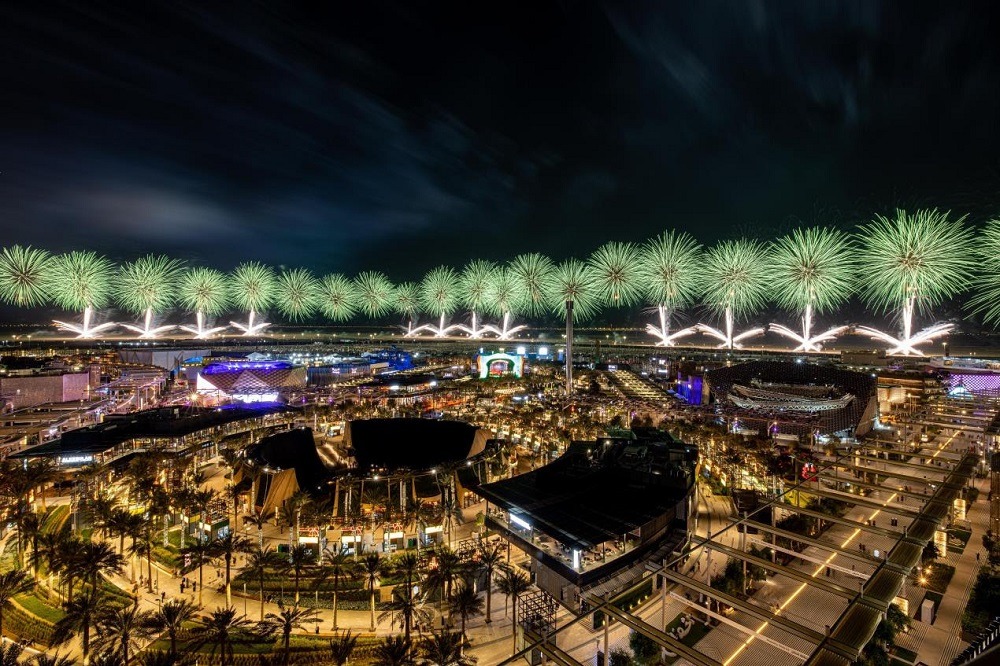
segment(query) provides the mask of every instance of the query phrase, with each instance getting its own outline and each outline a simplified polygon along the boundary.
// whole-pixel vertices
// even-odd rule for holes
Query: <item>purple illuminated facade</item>
[[[698,405],[702,404],[703,398],[703,378],[699,375],[689,375],[685,377],[682,373],[678,373],[676,393],[688,403],[694,405]]]
[[[246,370],[259,371],[288,370],[294,367],[290,362],[282,361],[236,361],[238,362],[212,363],[203,368],[200,374],[208,376],[227,373],[238,372]]]

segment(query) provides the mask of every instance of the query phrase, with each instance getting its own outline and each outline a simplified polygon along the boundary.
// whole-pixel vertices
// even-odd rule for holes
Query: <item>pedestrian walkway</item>
[[[961,640],[961,619],[976,579],[980,563],[976,557],[985,562],[986,553],[982,546],[982,538],[989,519],[989,506],[987,501],[988,479],[982,479],[976,484],[980,491],[979,499],[970,506],[967,517],[972,527],[972,535],[963,552],[955,564],[955,572],[938,608],[938,612],[933,624],[929,626],[918,650],[918,660],[930,664],[947,664],[969,644]]]

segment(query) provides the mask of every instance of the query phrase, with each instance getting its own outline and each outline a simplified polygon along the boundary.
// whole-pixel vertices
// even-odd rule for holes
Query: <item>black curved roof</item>
[[[384,469],[388,470],[403,469],[423,470],[445,463],[464,460],[470,455],[478,427],[463,422],[444,420],[401,418],[356,420],[349,423],[345,439],[353,449],[353,453],[359,470]]]

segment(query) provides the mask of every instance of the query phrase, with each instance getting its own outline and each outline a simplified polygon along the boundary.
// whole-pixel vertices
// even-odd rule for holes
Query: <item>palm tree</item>
[[[279,613],[268,613],[265,617],[263,624],[269,629],[273,629],[281,632],[284,655],[284,664],[287,666],[290,656],[290,635],[294,629],[304,629],[307,623],[320,623],[317,610],[313,608],[285,607],[283,602],[279,600],[278,605]]]
[[[211,560],[214,554],[214,551],[211,544],[205,542],[199,541],[189,545],[181,550],[186,559],[190,556],[190,565],[183,570],[186,572],[191,571],[196,567],[199,575],[198,588],[198,605],[203,606],[203,566]]]
[[[455,524],[461,524],[463,520],[463,514],[459,503],[453,492],[449,492],[442,501],[440,506],[442,519],[447,533],[449,547],[451,545],[452,539],[452,531]]]
[[[263,621],[265,616],[264,607],[264,588],[266,575],[269,571],[281,568],[285,565],[285,561],[275,551],[259,548],[249,552],[242,572],[246,577],[257,580],[259,584],[260,602],[260,620]]]
[[[407,525],[411,525],[417,530],[417,551],[419,552],[425,531],[430,524],[436,513],[435,509],[430,503],[419,500],[407,502],[404,511],[404,520]]]
[[[111,654],[119,658],[124,666],[129,666],[132,654],[141,648],[142,641],[152,635],[153,631],[151,624],[152,613],[140,610],[138,603],[124,606],[115,605],[106,607],[97,617],[95,640],[95,646],[98,652]]]
[[[200,508],[200,517],[199,521],[200,525],[199,536],[199,540],[203,542],[207,540],[205,529],[209,519],[208,510],[209,505],[216,501],[218,497],[218,493],[210,489],[202,489],[194,492],[192,496],[193,501]]]
[[[429,625],[432,621],[432,613],[424,607],[422,600],[412,592],[412,587],[408,593],[401,584],[392,590],[393,599],[386,610],[379,614],[378,622],[389,620],[392,627],[397,620],[404,631],[404,638],[409,640],[411,636],[411,629],[415,621],[419,623],[424,623]]]
[[[397,635],[393,636],[385,637],[382,641],[375,649],[375,666],[404,666],[413,662],[414,655],[414,651],[411,643],[402,636]]]
[[[154,547],[152,530],[150,522],[143,522],[138,527],[138,529],[131,534],[132,542],[129,548],[129,554],[134,557],[145,558],[147,566],[147,590],[152,593],[152,574],[151,557]]]
[[[68,656],[55,654],[39,653],[34,656],[29,663],[33,666],[77,666],[76,660]]]
[[[124,544],[125,538],[130,532],[136,528],[141,518],[119,507],[112,507],[110,511],[102,520],[102,526],[104,530],[112,535],[117,535],[119,540],[118,553],[124,556],[125,549]]]
[[[331,656],[334,666],[345,666],[348,662],[357,641],[357,635],[352,635],[351,631],[347,630],[342,634],[338,634],[328,642],[330,643]]]
[[[403,592],[399,594],[399,586],[394,591],[394,597],[399,596],[393,602],[395,610],[399,611],[403,620],[404,635],[409,641],[413,617],[426,622],[421,602],[414,598],[413,588],[420,575],[421,562],[419,557],[414,553],[406,552],[395,561],[394,568],[403,578]]]
[[[300,581],[302,572],[308,568],[313,563],[314,559],[311,549],[307,546],[303,544],[298,544],[290,549],[287,563],[285,569],[292,572],[294,581],[294,604],[298,605],[300,598]]]
[[[105,541],[84,541],[79,551],[77,566],[84,583],[89,585],[93,589],[97,589],[97,583],[102,575],[121,573],[125,563],[125,559],[115,551],[115,547]]]
[[[180,548],[183,549],[186,545],[186,538],[189,525],[187,507],[191,506],[195,501],[194,495],[195,491],[189,487],[182,487],[174,490],[171,494],[171,504],[175,507],[179,508],[181,515],[180,528]]]
[[[482,541],[478,544],[477,553],[477,567],[485,575],[486,603],[486,624],[491,624],[491,617],[493,578],[504,562],[504,549],[499,541],[490,542]]]
[[[29,559],[32,564],[32,577],[37,580],[38,570],[38,559],[36,554],[38,550],[38,544],[41,533],[41,519],[38,513],[31,512],[23,518],[21,527],[26,545],[30,542],[31,548]]]
[[[284,503],[289,515],[293,522],[289,523],[293,528],[292,540],[293,544],[298,544],[301,516],[303,510],[311,501],[310,495],[300,490],[296,492],[286,499]]]
[[[234,662],[233,649],[233,644],[237,642],[247,642],[246,638],[242,636],[250,626],[250,621],[244,616],[238,616],[236,610],[232,608],[219,608],[207,615],[199,618],[197,625],[191,629],[192,645],[195,649],[207,644],[212,646],[210,654],[214,656],[218,650],[222,666],[233,666]]]
[[[83,575],[82,561],[88,549],[84,542],[75,536],[68,536],[59,540],[54,558],[50,560],[50,570],[62,577],[67,591],[66,596],[68,601],[72,601],[74,592],[74,582]]]
[[[64,604],[66,615],[56,623],[53,634],[55,645],[63,644],[77,633],[81,633],[81,642],[83,662],[84,666],[89,665],[90,639],[90,630],[94,625],[98,616],[108,607],[108,598],[95,588],[91,588]]]
[[[250,548],[250,544],[249,540],[242,536],[237,535],[231,530],[223,537],[217,538],[212,544],[212,550],[214,555],[223,557],[225,564],[225,582],[226,602],[227,606],[231,606],[231,567],[234,554],[248,552]]]
[[[461,635],[464,641],[466,637],[466,624],[469,617],[474,617],[483,614],[483,601],[471,586],[466,584],[460,584],[451,599],[449,607],[449,615],[459,613],[461,620]]]
[[[9,606],[12,599],[18,595],[30,592],[33,588],[35,583],[31,577],[22,570],[15,569],[0,574],[0,636],[2,636],[3,626],[3,611]]]
[[[175,657],[177,656],[177,642],[178,636],[184,624],[191,621],[195,616],[197,608],[194,604],[185,599],[172,599],[163,604],[150,618],[150,624],[155,630],[167,633],[169,641],[169,654]]]
[[[317,588],[332,577],[333,583],[333,597],[332,601],[333,611],[333,630],[338,631],[338,598],[341,579],[349,580],[356,575],[356,562],[341,551],[334,553],[328,552],[327,561],[319,570],[316,582]]]
[[[513,601],[512,627],[515,643],[514,651],[516,652],[517,610],[517,604],[520,597],[531,588],[531,582],[527,575],[519,569],[512,567],[506,566],[497,581],[497,589]]]
[[[267,524],[269,519],[265,511],[263,509],[258,512],[243,516],[244,524],[248,523],[256,526],[258,533],[258,546],[262,549],[264,545],[263,536],[263,529]]]
[[[369,590],[371,615],[370,629],[373,633],[376,627],[375,604],[375,588],[384,572],[385,564],[377,552],[373,552],[366,555],[359,563],[359,570]]]
[[[0,644],[0,666],[20,666],[20,658],[24,648],[16,643],[12,642],[8,644]]]
[[[466,642],[462,635],[456,632],[445,631],[440,633],[434,631],[422,641],[421,648],[428,663],[437,666],[470,666],[476,662],[474,658],[464,656],[464,649]]]
[[[171,495],[167,490],[160,486],[156,486],[153,490],[149,501],[148,508],[151,515],[161,519],[162,531],[162,543],[165,548],[168,544],[168,525],[173,499]]]
[[[453,585],[465,572],[467,567],[455,551],[446,546],[441,546],[435,550],[436,565],[432,567],[427,576],[427,582],[430,588],[439,589],[439,608],[451,598]]]

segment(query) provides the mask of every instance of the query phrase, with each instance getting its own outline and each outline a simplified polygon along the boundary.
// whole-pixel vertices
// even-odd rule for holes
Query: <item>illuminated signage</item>
[[[59,459],[60,464],[65,465],[82,465],[91,463],[94,459],[92,455],[71,455],[69,456],[61,456]]]
[[[477,358],[480,379],[507,377],[514,377],[519,378],[523,376],[524,358],[522,355],[509,354],[505,353],[497,353],[493,354],[483,354]]]

